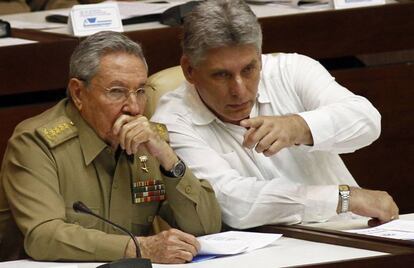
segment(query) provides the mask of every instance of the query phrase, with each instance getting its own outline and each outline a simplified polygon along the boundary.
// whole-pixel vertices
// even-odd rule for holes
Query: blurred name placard
[[[107,30],[112,31],[123,32],[123,28],[119,11],[117,3],[113,2],[106,2],[108,3],[95,4],[77,5],[73,6],[70,12],[69,21],[68,25],[73,32],[74,36],[85,36],[93,34],[97,32]]]

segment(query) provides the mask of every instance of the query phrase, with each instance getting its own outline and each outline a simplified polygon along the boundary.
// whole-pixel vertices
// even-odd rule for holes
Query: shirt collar
[[[197,91],[193,85],[185,81],[187,94],[185,94],[187,104],[190,108],[192,121],[195,125],[207,125],[211,123],[211,122],[215,120],[220,123],[224,123],[212,112],[211,112],[198,95]],[[257,96],[256,101],[250,115],[252,117],[257,117],[258,113],[259,104],[270,103],[269,97],[267,92],[262,85],[261,80],[259,83]]]
[[[186,84],[186,88],[187,94],[185,94],[186,98],[185,100],[190,108],[191,113],[192,121],[195,125],[206,125],[210,123],[215,119],[219,120],[209,109],[204,103],[199,96],[197,91],[193,85],[187,82],[185,82]]]
[[[257,101],[258,103],[262,104],[266,103],[270,103],[270,101],[268,93],[264,86],[262,82],[262,80],[261,79],[258,86]]]
[[[79,140],[84,159],[86,165],[89,165],[104,149],[108,147],[108,146],[96,133],[82,117],[77,109],[70,99],[66,107],[66,112],[68,116],[72,121],[75,125],[77,127],[78,131]]]

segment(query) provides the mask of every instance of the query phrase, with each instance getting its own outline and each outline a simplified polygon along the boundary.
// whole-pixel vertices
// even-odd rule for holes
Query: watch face
[[[173,169],[173,173],[175,177],[180,177],[184,176],[186,168],[186,167],[183,161],[180,160],[174,167]]]
[[[349,191],[350,190],[348,185],[339,185],[339,191]]]

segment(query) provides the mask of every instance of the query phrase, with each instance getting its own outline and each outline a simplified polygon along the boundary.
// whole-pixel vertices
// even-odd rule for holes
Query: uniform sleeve
[[[308,57],[301,55],[293,55],[288,61],[287,67],[283,71],[283,77],[287,79],[289,84],[293,85],[293,89],[299,97],[304,108],[303,112],[299,113],[309,126],[313,137],[314,145],[309,150],[329,151],[335,153],[350,153],[370,144],[379,137],[381,129],[381,117],[378,111],[366,98],[354,94],[347,89],[337,83],[325,68],[318,62]]]
[[[169,204],[173,211],[175,220],[181,230],[196,236],[220,232],[221,228],[221,211],[214,192],[213,188],[207,180],[200,180],[194,176],[190,169],[187,167],[185,174],[181,179],[164,176],[164,180],[166,185],[167,195]]]
[[[97,220],[86,215],[79,215],[79,222],[67,222],[65,203],[60,193],[62,187],[59,183],[57,170],[53,157],[49,150],[34,134],[24,133],[11,137],[5,155],[2,174],[2,179],[6,195],[9,201],[11,212],[19,228],[24,236],[24,246],[28,255],[37,260],[66,260],[89,261],[109,261],[122,258],[128,242],[130,238],[127,236],[107,234],[101,231],[83,227]]]

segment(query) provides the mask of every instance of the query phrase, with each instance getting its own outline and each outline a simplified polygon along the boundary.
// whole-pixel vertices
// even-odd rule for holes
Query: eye
[[[128,90],[126,88],[120,87],[113,87],[108,90],[108,92],[109,94],[115,96],[125,95]]]
[[[142,88],[138,88],[136,91],[137,94],[145,94],[146,92],[146,88],[144,87],[140,87]]]
[[[220,79],[226,79],[231,77],[231,74],[225,71],[219,71],[214,73],[211,75],[215,78]]]
[[[251,75],[256,70],[256,66],[251,64],[252,65],[247,65],[242,71],[243,74],[249,76],[247,75]]]

